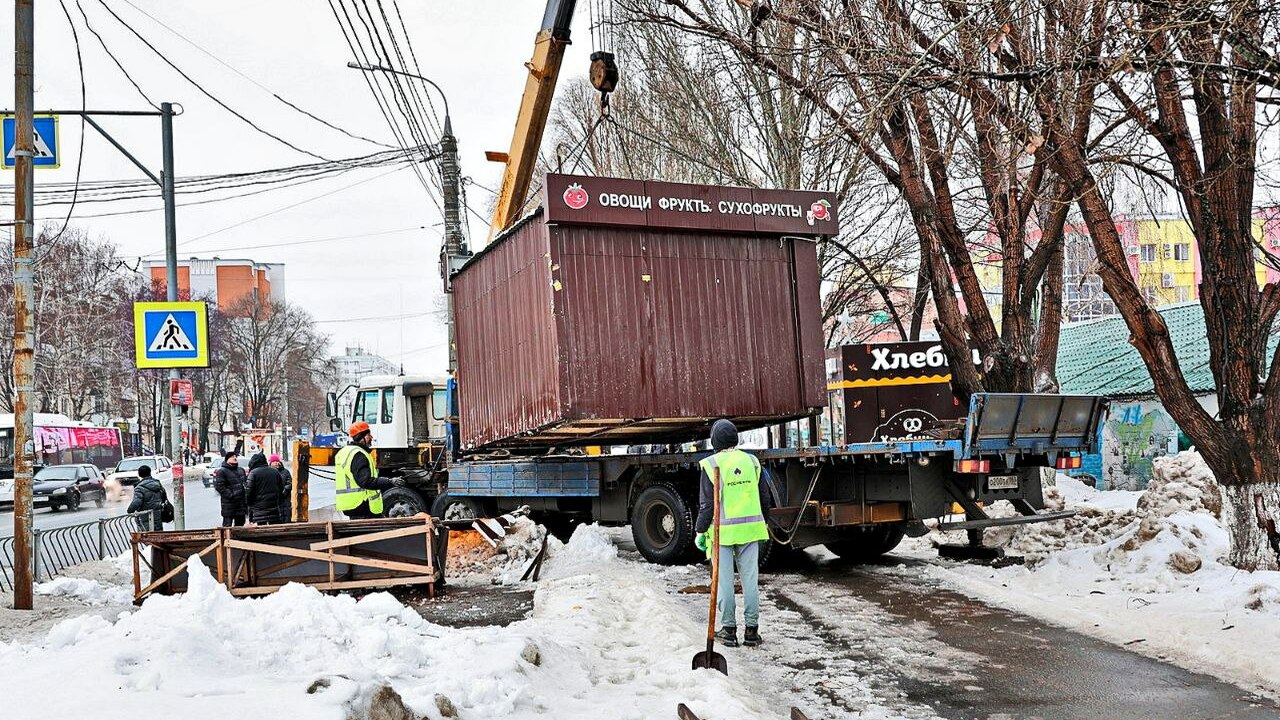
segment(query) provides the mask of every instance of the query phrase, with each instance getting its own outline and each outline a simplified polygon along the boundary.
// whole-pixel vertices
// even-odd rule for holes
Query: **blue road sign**
[[[136,364],[140,368],[208,367],[209,363],[207,340],[207,309],[204,302],[138,302],[134,307]]]
[[[34,144],[35,148],[34,167],[57,168],[61,165],[58,153],[58,117],[54,115],[36,115],[33,120],[35,133]],[[12,169],[16,164],[15,148],[16,144],[16,117],[7,114],[3,119],[3,145],[0,155],[4,168]]]

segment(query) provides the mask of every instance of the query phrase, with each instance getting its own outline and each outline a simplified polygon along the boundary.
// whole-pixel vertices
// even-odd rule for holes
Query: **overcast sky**
[[[287,299],[311,312],[332,339],[333,352],[357,342],[416,373],[442,373],[445,367],[444,328],[433,315],[441,294],[437,263],[441,234],[441,213],[408,167],[391,173],[383,168],[346,172],[321,181],[222,202],[186,207],[180,194],[176,220],[180,257],[243,257],[287,264]],[[345,67],[352,57],[327,0],[127,0],[105,0],[108,6],[209,92],[268,131],[328,159],[364,155],[381,148],[346,136],[299,114],[140,12],[144,11],[272,92],[348,131],[384,142],[395,142],[360,72]],[[541,0],[398,1],[422,71],[447,92],[464,173],[481,186],[497,189],[503,166],[485,161],[484,150],[507,150],[529,59],[545,5]],[[316,162],[263,135],[217,105],[161,61],[95,0],[78,0],[90,23],[150,99],[180,103],[185,112],[175,120],[176,176],[234,173]],[[58,0],[36,2],[36,110],[80,107],[80,81],[72,35]],[[163,259],[163,221],[158,195],[145,202],[79,204],[72,223],[117,243],[125,255]],[[145,109],[149,107],[87,30],[74,0],[65,0],[79,32],[89,109]],[[100,123],[158,175],[161,164],[158,118],[105,118]],[[82,181],[136,179],[143,175],[90,128],[80,177]],[[81,132],[79,120],[69,115],[60,122],[61,169],[37,171],[38,183],[71,183],[75,178]],[[586,3],[580,3],[572,45],[565,59],[560,89],[584,80],[590,47]],[[12,109],[12,3],[4,4],[0,52],[7,61],[0,73],[0,107]],[[485,215],[491,197],[478,186],[468,188],[470,205]],[[2,175],[6,221],[12,217],[12,173]],[[61,221],[67,206],[38,207],[38,218]],[[475,243],[483,242],[488,227],[472,215],[470,229]],[[275,247],[271,245],[336,237],[345,239]],[[89,217],[108,212],[151,210],[110,217]],[[385,320],[347,322],[367,316]]]

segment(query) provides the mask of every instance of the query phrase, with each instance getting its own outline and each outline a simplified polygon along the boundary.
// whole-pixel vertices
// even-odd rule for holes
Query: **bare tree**
[[[1079,190],[1077,203],[1094,242],[1102,283],[1131,331],[1130,340],[1146,364],[1164,406],[1194,443],[1214,472],[1232,509],[1232,563],[1246,569],[1280,569],[1280,487],[1275,470],[1280,464],[1280,349],[1267,356],[1280,301],[1280,284],[1257,285],[1256,260],[1274,261],[1253,236],[1258,185],[1275,187],[1274,150],[1268,173],[1260,149],[1267,140],[1275,144],[1275,107],[1280,100],[1280,61],[1274,53],[1280,38],[1280,8],[1273,3],[1233,0],[1206,2],[1188,0],[1094,3],[1051,0],[1006,15],[1009,28],[993,57],[1003,78],[1031,92],[1057,171]],[[1048,71],[1048,77],[1085,78],[1096,86],[1115,119],[1140,133],[1140,141],[1117,160],[1167,185],[1177,194],[1198,246],[1202,275],[1199,291],[1218,403],[1216,418],[1197,401],[1183,375],[1168,328],[1131,276],[1109,196],[1096,176],[1097,149],[1065,127],[1050,85],[1035,79]],[[1079,44],[1070,56],[1047,57],[1027,41],[1037,33],[1036,24],[1056,15],[1078,18],[1091,28],[1089,42]]]
[[[69,227],[55,237],[54,226],[45,226],[36,241],[35,284],[37,361],[36,368],[37,411],[64,413],[77,420],[124,414],[122,400],[131,384],[133,369],[131,325],[131,303],[139,285],[136,276],[126,268],[113,243],[89,238],[80,228]],[[12,334],[13,270],[11,246],[0,247],[0,407],[11,411],[12,385]]]
[[[1061,319],[1060,305],[1036,301],[1060,293],[1063,226],[1074,190],[1049,163],[1042,135],[1033,131],[1034,108],[1023,90],[980,75],[941,77],[920,73],[921,58],[940,58],[963,67],[989,51],[992,35],[986,27],[953,20],[947,2],[906,5],[898,0],[796,0],[775,2],[766,14],[747,0],[620,0],[631,21],[674,28],[709,42],[768,72],[780,86],[808,99],[826,118],[846,148],[844,155],[870,167],[906,208],[919,241],[920,279],[929,283],[938,313],[937,329],[952,360],[953,383],[962,395],[983,389],[1013,391],[1055,387],[1056,338]],[[997,251],[1003,268],[1001,314],[994,318],[988,307],[970,249],[988,244]],[[1073,82],[1057,87],[1065,127],[1078,134],[1089,133],[1092,94]],[[795,40],[782,46],[760,40],[767,27],[786,27]],[[984,363],[980,370],[968,362],[971,348],[979,349]]]
[[[613,42],[623,65],[623,82],[612,98],[610,114],[603,115],[597,95],[583,80],[566,86],[552,120],[548,156],[541,158],[544,169],[633,178],[758,187],[799,187],[829,190],[841,209],[841,234],[819,245],[819,261],[824,284],[823,318],[830,342],[857,340],[872,313],[886,313],[905,339],[910,333],[910,303],[901,301],[915,275],[917,244],[914,235],[903,232],[904,205],[878,185],[878,177],[845,150],[847,143],[834,121],[812,100],[729,48],[707,43],[676,28],[656,23],[621,22],[614,28]],[[759,29],[760,50],[805,78],[819,72],[796,45],[805,41],[802,34],[789,25],[773,25]]]
[[[301,309],[286,303],[263,301],[256,293],[247,296],[228,309],[225,330],[230,373],[235,385],[234,396],[239,398],[243,414],[263,426],[281,419],[281,401],[284,392],[286,376],[300,370],[312,375],[321,372],[328,338],[318,332],[310,315]]]
[[[1280,72],[1274,50],[1280,37],[1280,6],[1247,0],[997,0],[982,2],[875,0],[778,2],[772,21],[803,29],[837,71],[816,84],[775,63],[748,39],[751,0],[628,0],[639,20],[676,27],[730,47],[827,107],[857,151],[868,159],[909,204],[932,275],[940,331],[953,358],[967,340],[985,355],[985,377],[959,378],[962,388],[1024,389],[1030,356],[1037,375],[1051,370],[1060,309],[1063,224],[1074,205],[1091,236],[1102,283],[1123,317],[1167,410],[1198,447],[1217,476],[1233,509],[1231,562],[1242,568],[1276,568],[1280,557],[1280,486],[1273,471],[1280,461],[1280,351],[1267,352],[1280,302],[1280,286],[1257,287],[1255,260],[1271,258],[1258,250],[1253,233],[1257,189],[1277,186],[1259,147],[1271,142]],[[1183,376],[1168,329],[1130,274],[1111,199],[1127,175],[1162,182],[1174,191],[1195,235],[1203,272],[1200,290],[1218,402],[1216,417],[1198,403]],[[1000,326],[986,316],[966,249],[976,232],[988,236],[1004,267]],[[961,311],[948,289],[953,277],[965,306]],[[1035,297],[1041,297],[1038,338],[1033,335]]]

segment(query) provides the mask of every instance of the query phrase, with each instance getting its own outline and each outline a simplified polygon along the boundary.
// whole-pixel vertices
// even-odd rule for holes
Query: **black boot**
[[[747,626],[744,634],[743,645],[749,647],[753,647],[758,645],[762,642],[756,626]]]
[[[729,647],[738,647],[739,643],[737,639],[736,626],[725,626],[715,633],[715,638],[722,646]]]

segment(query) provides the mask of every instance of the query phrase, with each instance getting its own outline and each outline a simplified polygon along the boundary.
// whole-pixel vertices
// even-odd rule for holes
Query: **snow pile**
[[[546,528],[525,517],[517,517],[507,530],[507,535],[500,540],[495,548],[478,532],[452,532],[449,541],[447,568],[447,581],[463,585],[484,585],[488,584],[509,585],[519,582],[524,570],[540,550],[547,535]]]
[[[606,530],[595,525],[577,527],[567,546],[554,538],[548,539],[548,552],[549,562],[543,573],[543,577],[551,579],[568,577],[576,575],[588,575],[599,572],[601,568],[612,566],[618,562],[618,551]]]
[[[129,589],[121,585],[108,585],[92,579],[77,577],[68,577],[64,576],[36,585],[34,589],[36,595],[69,597],[91,606],[118,605],[126,605],[132,602],[133,596]]]
[[[1031,525],[1009,543],[1010,552],[1033,550],[1044,554],[1025,567],[991,568],[968,565],[938,566],[932,572],[946,584],[1011,607],[1198,670],[1213,673],[1252,690],[1280,695],[1280,656],[1273,651],[1280,643],[1280,572],[1245,572],[1226,565],[1230,537],[1222,521],[1222,498],[1210,471],[1194,451],[1156,460],[1153,478],[1146,492],[1100,492],[1058,479],[1066,503],[1081,512],[1077,521]]]
[[[752,699],[753,689],[711,671],[690,671],[689,660],[702,644],[703,633],[639,566],[620,561],[601,528],[583,527],[547,561],[550,578],[538,586],[533,617],[506,627],[446,628],[432,624],[385,592],[357,599],[344,595],[330,596],[294,583],[264,598],[234,599],[199,562],[189,566],[189,592],[179,596],[150,596],[141,608],[108,620],[91,613],[63,621],[37,643],[0,643],[0,672],[12,689],[5,701],[16,717],[92,717],[109,720],[165,715],[197,720],[242,716],[337,720],[365,717],[369,702],[395,693],[414,716],[439,720],[446,711],[463,718],[600,717],[669,718],[678,702],[686,702],[701,714],[741,718],[776,718],[776,710]],[[76,692],[65,692],[65,678],[49,668],[77,668]]]
[[[990,528],[984,532],[983,541],[985,545],[1004,548],[1008,555],[1024,557],[1026,563],[1033,566],[1044,561],[1054,552],[1073,548],[1098,546],[1120,536],[1138,520],[1136,509],[1140,492],[1098,491],[1076,479],[1065,475],[1057,475],[1056,484],[1044,486],[1045,511],[1076,510],[1076,515],[1061,521]],[[933,545],[948,543],[967,543],[966,534],[962,531],[941,532],[934,529],[927,537],[927,542]],[[995,518],[1016,516],[1020,513],[1007,501],[999,501],[984,508],[988,515]]]

